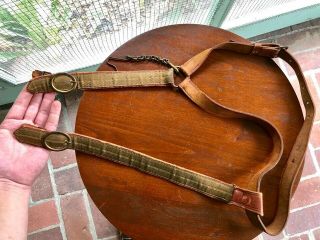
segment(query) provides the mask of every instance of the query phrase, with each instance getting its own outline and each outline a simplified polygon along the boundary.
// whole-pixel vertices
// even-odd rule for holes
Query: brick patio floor
[[[34,185],[30,202],[29,227],[28,240],[55,240],[66,239],[71,240],[102,239],[107,240],[118,239],[116,230],[102,215],[92,202],[85,189],[80,177],[73,150],[57,153],[52,153],[48,165]],[[301,181],[292,201],[290,215],[287,225],[282,234],[276,237],[271,237],[263,234],[256,238],[261,240],[278,239],[299,239],[308,240],[320,239],[320,122],[320,109],[317,114],[306,156],[306,160]],[[320,26],[299,31],[270,39],[288,47],[290,51],[297,58],[306,76],[316,105],[320,107]],[[59,129],[72,131],[76,113],[76,106],[80,96],[73,95],[66,98]],[[297,88],[297,82],[292,71],[281,61],[277,63],[289,78],[293,86]]]

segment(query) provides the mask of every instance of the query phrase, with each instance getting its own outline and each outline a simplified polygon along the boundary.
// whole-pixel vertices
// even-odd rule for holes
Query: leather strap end
[[[263,216],[263,197],[261,192],[258,192],[246,190],[235,186],[232,198],[230,204],[236,205],[243,208],[247,210],[255,213],[261,216]]]
[[[32,73],[32,78],[35,78],[47,75],[51,75],[51,73],[49,72],[37,70],[34,70]]]
[[[281,48],[278,44],[268,43],[253,43],[253,45],[252,50],[250,54],[255,55],[266,57],[275,58],[277,57],[279,52],[281,49]]]
[[[50,75],[48,75],[41,77],[37,77],[34,79],[29,81],[27,85],[27,91],[33,94],[40,93],[45,93],[54,92],[54,90],[50,85]]]
[[[45,130],[41,131],[41,129],[32,125],[28,124],[24,124],[14,131],[14,135],[17,140],[22,143],[30,144],[36,146],[42,147],[43,145],[41,140],[45,133],[46,133]]]
[[[35,146],[42,147],[49,150],[54,151],[62,151],[68,148],[72,148],[73,146],[73,135],[65,133],[52,131],[54,132],[49,132],[44,129],[31,125],[27,124],[22,124],[21,127],[16,130],[15,130],[14,134],[17,140],[22,143],[29,144]]]
[[[32,80],[29,81],[27,85],[27,90],[31,93],[35,94],[36,93],[49,92],[53,92],[54,90],[54,89],[50,87],[50,76],[53,75],[49,72],[37,70],[34,70],[32,73]]]

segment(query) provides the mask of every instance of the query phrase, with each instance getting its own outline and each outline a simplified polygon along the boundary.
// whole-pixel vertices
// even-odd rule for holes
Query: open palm
[[[56,128],[58,123],[61,106],[60,102],[55,100],[55,93],[39,94],[32,95],[24,88],[18,97],[4,120],[0,125],[0,180],[3,179],[24,185],[31,186],[34,181],[47,163],[49,153],[47,150],[18,142],[12,133],[23,124],[26,123],[35,125],[46,129],[53,132]]]

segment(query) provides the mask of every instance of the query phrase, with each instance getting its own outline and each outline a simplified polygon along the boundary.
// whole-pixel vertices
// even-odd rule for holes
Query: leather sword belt
[[[251,221],[269,234],[276,235],[282,230],[287,220],[289,209],[289,202],[291,198],[292,187],[303,161],[314,116],[314,106],[307,87],[305,79],[297,62],[285,48],[274,44],[255,43],[247,44],[232,41],[226,42],[205,50],[196,55],[178,68],[167,60],[149,56],[135,58],[127,56],[124,60],[132,61],[147,60],[163,63],[171,68],[167,70],[121,71],[114,71],[82,73],[68,73],[48,74],[36,78],[29,82],[27,89],[32,93],[56,92],[65,93],[77,89],[86,90],[116,88],[163,86],[177,88],[199,107],[209,113],[222,118],[229,118],[246,119],[254,122],[262,127],[273,140],[273,149],[270,155],[270,163],[261,173],[260,180],[277,165],[283,153],[283,139],[276,127],[266,120],[260,117],[223,106],[207,95],[192,82],[192,74],[196,72],[209,56],[219,49],[245,54],[273,58],[279,57],[288,63],[293,69],[298,79],[303,103],[305,110],[305,119],[302,127],[296,139],[280,181],[278,205],[274,219],[270,224],[265,225],[262,220],[264,205],[259,183],[255,192],[187,169],[112,143],[75,133],[50,132],[30,125],[24,125],[15,131],[16,138],[21,142],[45,148],[54,151],[61,151],[65,149],[71,149],[102,158],[130,167],[140,171],[166,180],[178,185],[192,190],[221,202],[235,205],[245,209]],[[185,76],[182,81],[177,81],[174,77],[174,73]],[[116,58],[112,60],[120,60]]]

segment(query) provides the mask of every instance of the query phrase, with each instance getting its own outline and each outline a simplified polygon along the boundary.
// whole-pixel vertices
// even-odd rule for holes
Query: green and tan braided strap
[[[262,203],[262,193],[255,192],[240,188],[216,179],[155,158],[128,148],[94,138],[73,133],[49,132],[43,129],[31,125],[25,124],[15,131],[15,136],[20,142],[46,148],[55,151],[61,151],[67,149],[71,149],[95,156],[123,165],[136,169],[140,171],[166,180],[173,183],[192,190],[217,200],[227,203],[236,205],[263,216]],[[245,195],[250,201],[247,202],[243,201]]]
[[[125,87],[139,87],[166,86],[170,85],[174,86],[173,68],[166,70],[157,70],[125,71],[109,71],[89,72],[65,73],[49,74],[37,77],[28,83],[27,90],[32,93],[51,92],[60,92],[64,93],[69,92],[75,89],[89,90],[92,89],[118,88]]]

